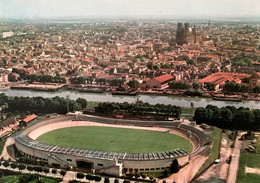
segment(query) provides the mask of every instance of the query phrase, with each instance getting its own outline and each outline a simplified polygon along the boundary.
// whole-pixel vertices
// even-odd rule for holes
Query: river
[[[184,107],[191,107],[191,103],[192,101],[195,107],[204,107],[210,104],[215,105],[219,107],[223,107],[229,105],[237,107],[247,107],[253,109],[260,109],[260,101],[244,101],[240,102],[224,101],[217,101],[210,98],[183,97],[171,96],[146,95],[140,94],[142,95],[135,96],[113,95],[110,93],[87,93],[75,91],[58,91],[54,92],[38,91],[29,90],[11,89],[1,89],[0,92],[4,93],[8,96],[12,96],[35,97],[39,96],[44,97],[53,97],[57,96],[64,97],[68,97],[71,99],[76,99],[80,97],[84,98],[88,101],[105,102],[130,102],[128,103],[136,102],[138,98],[138,100],[152,104],[158,104],[156,103],[165,104],[169,104]]]

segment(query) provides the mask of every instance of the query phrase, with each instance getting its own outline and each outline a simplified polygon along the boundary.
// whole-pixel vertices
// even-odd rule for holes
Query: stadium
[[[210,141],[204,133],[190,125],[182,124],[181,122],[155,121],[140,121],[117,119],[105,118],[87,115],[81,115],[79,116],[65,116],[54,118],[47,118],[39,121],[33,122],[21,131],[15,138],[15,145],[19,152],[24,156],[37,159],[42,163],[54,167],[58,168],[75,169],[73,170],[116,176],[121,176],[126,173],[133,172],[150,172],[163,171],[170,166],[173,160],[177,159],[180,165],[184,165],[189,162],[190,156],[193,156],[200,152],[201,147]]]

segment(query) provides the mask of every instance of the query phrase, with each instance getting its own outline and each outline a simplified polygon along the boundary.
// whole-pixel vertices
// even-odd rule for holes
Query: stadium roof
[[[96,158],[100,159],[117,160],[149,160],[164,159],[177,158],[183,156],[188,155],[188,153],[182,149],[178,149],[165,152],[149,153],[128,153],[112,152],[96,150],[89,149],[75,148],[62,147],[45,144],[38,141],[32,139],[27,136],[26,137],[16,136],[15,139],[17,142],[27,147],[51,153],[57,153],[73,155],[81,157]]]

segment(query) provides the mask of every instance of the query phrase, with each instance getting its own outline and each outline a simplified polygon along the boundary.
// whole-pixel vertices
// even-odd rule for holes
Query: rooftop
[[[29,122],[37,117],[35,114],[33,114],[23,119],[23,121],[27,123],[28,122]]]
[[[154,78],[156,80],[162,83],[167,81],[173,79],[173,78],[174,77],[169,74],[165,74]]]

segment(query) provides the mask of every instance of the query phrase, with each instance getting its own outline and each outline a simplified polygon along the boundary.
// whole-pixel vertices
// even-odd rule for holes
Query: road
[[[243,133],[238,133],[238,134],[235,141],[234,149],[232,155],[232,159],[230,165],[230,167],[227,179],[227,183],[236,183],[237,174],[239,166],[239,162],[241,146],[242,146],[242,141],[239,140],[239,139]]]
[[[228,146],[230,146],[224,138],[222,137],[221,143],[220,154],[220,163],[216,164],[214,164],[207,170],[195,181],[196,183],[201,182],[201,183],[206,182],[210,182],[208,181],[215,182],[225,182],[225,181],[227,178],[228,173],[230,165],[226,163],[226,161],[229,157],[232,152],[232,149]],[[214,178],[214,180],[211,179]]]

